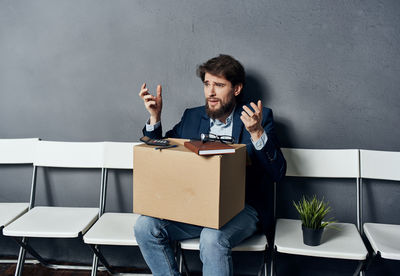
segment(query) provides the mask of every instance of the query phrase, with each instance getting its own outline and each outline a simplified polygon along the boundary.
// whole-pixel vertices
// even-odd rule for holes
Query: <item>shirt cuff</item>
[[[251,139],[252,142],[256,150],[261,150],[266,144],[268,140],[268,138],[265,131],[264,131],[262,135],[257,141],[253,141],[253,139]]]
[[[147,132],[151,132],[160,127],[161,123],[161,121],[160,121],[153,125],[150,125],[150,118],[146,123],[146,130]]]

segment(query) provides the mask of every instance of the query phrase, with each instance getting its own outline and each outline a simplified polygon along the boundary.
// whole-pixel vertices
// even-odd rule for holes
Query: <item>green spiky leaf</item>
[[[325,217],[331,210],[330,206],[322,199],[322,200],[317,199],[315,195],[311,199],[307,199],[303,196],[302,200],[298,202],[293,202],[294,206],[298,212],[303,225],[308,228],[317,229],[323,228],[332,223],[336,221],[328,220],[324,220]]]

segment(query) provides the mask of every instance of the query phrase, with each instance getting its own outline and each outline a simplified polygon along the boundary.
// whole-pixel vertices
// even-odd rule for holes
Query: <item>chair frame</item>
[[[126,146],[132,146],[132,150],[135,145],[142,143],[131,142],[133,143],[117,142],[104,142],[105,153],[104,154],[104,158],[102,184],[103,182],[100,202],[99,221],[105,213],[107,193],[108,181],[108,175],[109,169],[122,170],[133,170],[133,160],[123,160],[118,162],[114,160],[110,161],[107,155],[107,151],[109,144],[111,149],[111,147],[120,145],[126,147],[122,144],[126,144]],[[103,264],[106,270],[112,275],[116,273],[113,267],[110,265],[101,251],[101,245],[95,244],[90,244],[85,242],[93,252],[94,254],[93,260],[91,268],[91,275],[93,276],[97,275],[98,265],[99,260]],[[114,155],[114,159],[116,154],[114,151],[111,155]],[[129,156],[133,156],[133,149],[132,151]],[[133,234],[133,226],[132,228],[132,236]],[[92,226],[95,227],[96,223]],[[113,160],[113,157],[109,158]]]
[[[373,179],[387,181],[400,181],[400,175],[398,172],[397,174],[392,171],[395,168],[389,168],[388,171],[384,171],[378,166],[374,166],[371,168],[371,164],[368,164],[368,161],[372,159],[364,156],[363,158],[364,154],[376,154],[381,156],[375,156],[374,161],[379,163],[384,161],[379,159],[383,155],[387,155],[381,158],[387,159],[388,158],[392,158],[396,160],[390,160],[391,162],[399,160],[399,152],[386,151],[364,150],[360,150],[360,186],[361,200],[360,217],[361,231],[366,237],[371,246],[372,250],[372,255],[369,261],[368,260],[367,268],[378,258],[385,259],[389,259],[381,256],[382,255],[378,248],[375,249],[371,242],[370,237],[366,234],[364,229],[367,223],[364,223],[363,214],[363,185],[363,179]],[[391,259],[396,260],[400,261],[400,259]],[[383,224],[381,223],[373,223],[376,224]],[[389,177],[388,174],[392,174]]]
[[[27,252],[33,256],[40,263],[46,267],[53,269],[80,269],[89,270],[92,266],[66,265],[52,264],[47,261],[35,250],[29,245],[29,238],[24,236],[20,237],[12,236],[14,240],[20,247],[15,273],[15,276],[21,276],[23,269]],[[105,174],[103,166],[87,166],[78,165],[74,166],[52,165],[41,164],[37,164],[37,160],[36,159],[33,165],[33,170],[31,188],[29,205],[28,212],[35,207],[36,194],[37,178],[37,168],[42,167],[71,168],[96,169],[101,170],[100,191],[100,195],[99,204],[103,196],[103,190],[104,176]],[[77,238],[83,241],[83,235],[80,231]],[[40,141],[45,143],[48,142],[52,143],[54,141]],[[74,142],[59,142],[64,143],[74,144]],[[102,142],[96,142],[94,143],[102,144]],[[41,157],[36,154],[36,158]],[[100,213],[100,207],[99,210]]]
[[[0,139],[1,144],[3,148],[4,146],[6,151],[14,156],[7,155],[6,153],[6,157],[0,156],[0,165],[23,165],[28,164],[32,165],[32,170],[34,174],[33,161],[34,163],[34,149],[37,142],[41,139],[37,138],[17,138],[13,139]],[[29,202],[26,202],[27,206],[25,211],[14,217],[4,225],[0,225],[0,235],[3,235],[3,228],[19,217],[25,213],[29,210]],[[16,263],[18,260],[0,260],[0,263]],[[39,263],[34,260],[29,260],[29,262],[34,263]],[[17,156],[15,156],[15,151],[17,151]],[[3,149],[2,150],[2,154],[4,154]]]
[[[109,273],[114,274],[113,270],[100,251],[100,249],[98,245],[93,245],[89,244],[89,248],[91,249],[94,254],[92,265],[92,268],[91,275],[96,275],[98,267],[98,259],[102,262],[106,269]],[[104,214],[106,197],[107,186],[108,176],[108,170],[107,168],[103,168],[102,173],[102,187],[100,199],[100,205],[99,218]]]
[[[358,170],[358,175],[354,176],[348,176],[340,175],[336,176],[327,174],[328,175],[309,175],[298,173],[294,170],[291,171],[288,163],[288,168],[287,177],[300,177],[305,178],[303,177],[324,178],[356,178],[356,186],[357,194],[356,192],[357,224],[357,229],[361,238],[361,216],[362,212],[361,208],[362,200],[361,194],[362,190],[360,176],[360,154],[359,150],[354,150],[358,152],[357,164]],[[274,240],[272,257],[271,266],[271,275],[276,275],[276,254],[279,253],[277,246],[275,244],[275,238]],[[368,257],[368,253],[367,251],[365,259],[358,261],[358,265],[353,275],[359,275],[357,274],[363,275]],[[285,152],[290,153],[290,151],[301,151],[304,149],[282,149],[285,156]],[[335,150],[338,151],[347,151],[345,150]],[[308,150],[311,151],[319,151],[317,150]],[[283,253],[284,254],[291,254],[289,253]],[[313,257],[319,257],[318,255]],[[326,151],[331,151],[329,150],[323,150]],[[295,253],[292,254],[296,255]]]
[[[104,266],[107,271],[111,274],[115,274],[115,271],[107,261],[104,256],[101,252],[100,249],[100,245],[98,245],[88,244],[89,248],[91,249],[94,254],[93,260],[91,268],[91,275],[94,276],[97,274],[98,267],[98,263],[99,259],[100,261]],[[104,213],[105,209],[106,198],[108,179],[108,170],[107,168],[103,168],[102,173],[102,184],[103,182],[101,193],[101,199],[99,215],[99,220]]]

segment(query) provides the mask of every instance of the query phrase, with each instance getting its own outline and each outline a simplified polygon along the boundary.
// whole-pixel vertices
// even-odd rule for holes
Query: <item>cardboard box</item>
[[[245,196],[246,144],[235,144],[235,153],[231,154],[208,156],[200,156],[183,147],[184,139],[170,139],[172,144],[178,144],[179,147],[161,150],[155,150],[153,146],[141,145],[134,147],[134,162],[133,209],[135,213],[165,219],[218,229],[231,219],[244,208]]]

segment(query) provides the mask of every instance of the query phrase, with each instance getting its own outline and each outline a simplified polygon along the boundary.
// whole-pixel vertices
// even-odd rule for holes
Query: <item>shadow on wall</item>
[[[255,103],[259,100],[261,100],[264,106],[268,106],[269,99],[271,91],[267,81],[264,77],[258,75],[253,71],[248,71],[246,75],[246,84],[243,90],[242,94],[241,102],[253,102]],[[293,143],[290,137],[291,137],[289,129],[289,122],[283,118],[278,119],[274,116],[275,127],[275,131],[279,141],[281,147],[293,147]]]
[[[256,75],[255,73],[251,71],[247,73],[246,78],[246,84],[244,87],[241,100],[244,102],[252,102],[256,103],[259,99],[265,104],[268,100],[270,89],[267,84],[261,77]]]
[[[116,191],[115,191],[117,195],[118,201],[117,207],[119,212],[123,212],[125,208],[123,207],[128,206],[132,206],[132,204],[128,204],[128,202],[126,202],[124,195],[126,190],[122,183],[121,178],[120,176],[121,172],[115,171],[113,173],[114,179],[114,183]],[[130,181],[129,184],[131,184]]]
[[[276,134],[280,143],[281,148],[282,147],[289,148],[293,148],[295,147],[293,141],[293,139],[291,139],[292,135],[290,133],[290,129],[289,127],[290,123],[289,121],[284,119],[285,118],[279,118],[279,120],[278,121],[275,117],[275,126]]]
[[[47,205],[50,206],[55,206],[54,197],[53,198],[54,193],[52,187],[50,178],[49,174],[53,171],[52,168],[42,168],[43,178],[43,185],[45,193],[45,198],[47,201]],[[36,186],[38,186],[38,182],[40,182],[36,180]],[[36,187],[36,195],[38,190]]]

